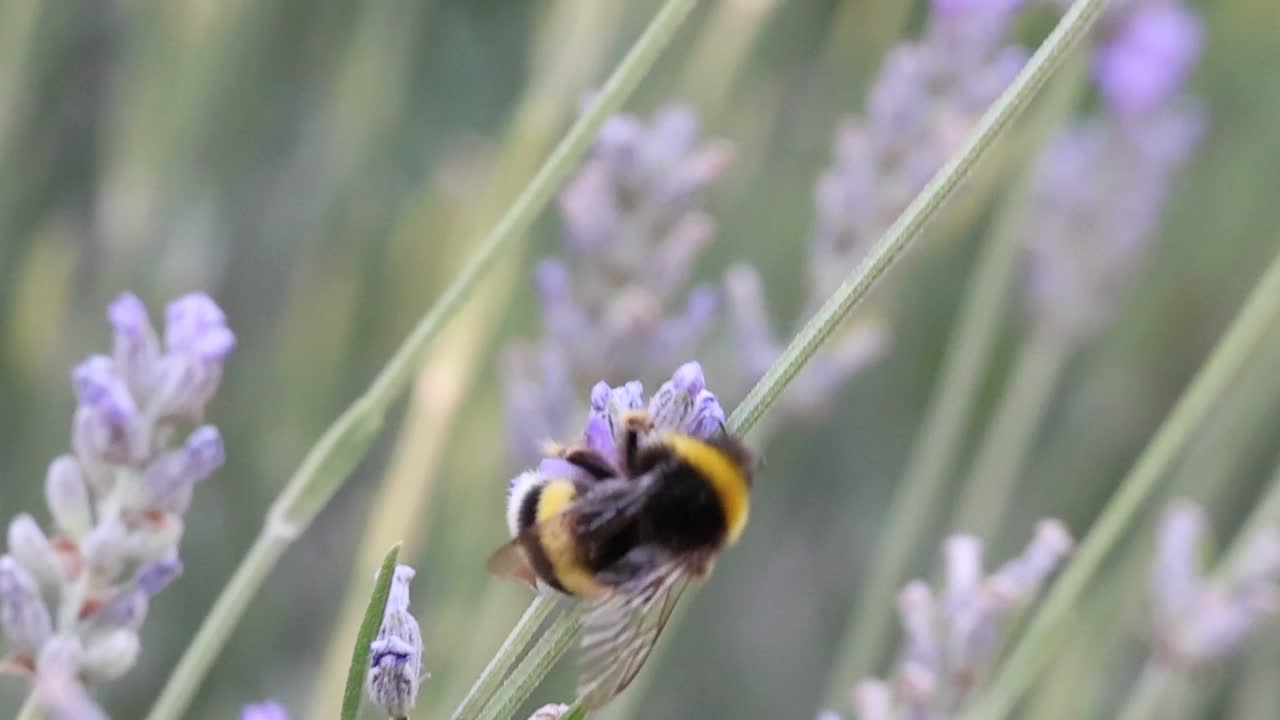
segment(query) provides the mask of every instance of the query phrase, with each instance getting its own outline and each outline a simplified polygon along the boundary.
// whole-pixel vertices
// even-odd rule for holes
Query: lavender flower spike
[[[1176,501],[1167,508],[1161,520],[1156,539],[1156,554],[1150,582],[1157,659],[1187,667],[1195,667],[1217,662],[1237,652],[1261,624],[1280,616],[1280,529],[1269,528],[1248,539],[1240,560],[1211,578],[1203,575],[1200,560],[1205,528],[1204,512],[1189,501]]]
[[[938,596],[922,581],[909,582],[899,596],[899,616],[903,628],[904,646],[897,671],[889,682],[869,677],[858,684],[854,694],[854,705],[863,720],[891,720],[895,718],[932,718],[941,697],[957,709],[962,709],[973,678],[991,662],[1002,626],[1015,606],[1029,601],[1066,557],[1073,543],[1064,525],[1056,520],[1041,520],[1034,537],[1022,554],[986,577],[982,567],[982,545],[976,537],[960,535],[948,538],[944,544],[945,588]]]
[[[54,523],[48,535],[28,513],[18,514],[8,526],[8,554],[0,558],[0,621],[11,653],[4,666],[33,676],[36,703],[50,717],[105,718],[88,695],[88,688],[113,681],[133,668],[141,651],[138,632],[152,598],[181,571],[178,547],[193,487],[223,464],[224,452],[217,428],[203,425],[183,438],[180,434],[202,415],[235,341],[221,310],[205,295],[190,295],[170,305],[163,346],[139,298],[125,293],[109,306],[107,315],[114,332],[112,355],[93,355],[74,369],[71,380],[78,403],[72,426],[73,453],[56,458],[45,475],[45,494]]]
[[[409,611],[409,584],[416,573],[411,567],[397,564],[395,571],[381,626],[376,637],[370,645],[369,671],[366,677],[367,696],[393,719],[407,718],[416,704],[421,676],[423,644],[418,624]]]

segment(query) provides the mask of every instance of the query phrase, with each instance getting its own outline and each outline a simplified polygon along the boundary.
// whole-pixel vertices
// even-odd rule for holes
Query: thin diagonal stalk
[[[1006,716],[1051,656],[1054,631],[1087,588],[1111,550],[1119,543],[1134,518],[1209,410],[1233,380],[1265,336],[1280,322],[1280,255],[1276,256],[1228,329],[1117,490],[1004,663],[991,686],[965,716],[969,720],[995,720]]]
[[[603,121],[617,110],[642,79],[694,6],[697,0],[668,0],[586,110],[580,117],[444,293],[421,320],[368,388],[317,441],[271,509],[265,527],[213,606],[149,714],[150,720],[165,720],[181,717],[237,622],[282,554],[325,506],[372,443],[391,404],[401,395],[433,341],[508,247],[521,238],[588,149]]]
[[[527,645],[556,605],[556,597],[548,594],[539,594],[526,610],[453,714],[451,720],[470,720],[477,717]]]
[[[1036,94],[1095,20],[1104,5],[1104,0],[1079,0],[1063,17],[1009,86],[981,118],[963,147],[950,158],[878,242],[792,340],[728,419],[726,429],[736,434],[747,434],[805,364],[835,330],[856,304],[863,300],[872,286],[942,207],[961,182],[1025,106]],[[563,632],[566,625],[575,621],[567,616],[556,620],[548,632]]]
[[[497,694],[479,716],[479,720],[507,720],[541,682],[572,643],[582,624],[581,615],[577,608],[571,608],[564,613],[537,641],[504,684],[501,692]]]
[[[951,527],[957,531],[970,533],[987,540],[991,540],[1005,513],[1039,426],[1074,346],[1067,338],[1052,332],[1033,332],[1024,345],[1015,370],[991,421],[960,496],[960,506]]]
[[[1021,248],[1021,229],[1033,169],[1029,164],[1008,183],[1004,199],[978,259],[927,408],[887,514],[858,605],[838,647],[824,698],[825,707],[841,707],[854,680],[871,672],[890,635],[893,601],[908,569],[915,549],[922,544],[941,500],[941,493],[962,441],[983,374],[990,361]],[[1028,132],[1028,156],[1055,132],[1069,114],[1084,84],[1083,62],[1078,52],[1042,101]]]

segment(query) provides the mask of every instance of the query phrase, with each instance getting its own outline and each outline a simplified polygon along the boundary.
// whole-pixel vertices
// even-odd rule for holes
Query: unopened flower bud
[[[54,521],[59,529],[73,539],[79,539],[91,528],[93,521],[89,493],[84,472],[80,464],[73,455],[64,455],[54,460],[47,471],[45,488],[47,504]]]
[[[247,705],[240,711],[239,720],[289,720],[288,712],[280,703],[273,701],[264,701]]]
[[[381,626],[370,647],[369,671],[366,678],[366,687],[369,697],[392,718],[406,718],[415,706],[419,690],[423,646],[418,623],[409,612],[409,584],[416,573],[410,566],[398,565],[395,570]]]
[[[87,639],[81,664],[81,674],[88,683],[96,685],[113,681],[124,675],[136,663],[140,650],[140,644],[136,631],[128,628],[117,628],[96,634]]]
[[[49,541],[32,516],[25,512],[14,517],[10,523],[7,536],[9,552],[38,582],[43,588],[55,588],[61,585],[63,576],[60,562]]]
[[[12,651],[34,655],[52,635],[52,618],[42,598],[36,581],[28,571],[11,555],[0,556],[0,622]]]

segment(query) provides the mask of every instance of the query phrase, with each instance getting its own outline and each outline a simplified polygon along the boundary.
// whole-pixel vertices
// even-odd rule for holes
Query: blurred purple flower
[[[181,572],[178,545],[193,487],[223,464],[225,458],[220,434],[213,426],[200,426],[183,438],[180,433],[199,420],[221,377],[222,365],[236,343],[221,310],[205,295],[191,294],[169,305],[163,349],[139,298],[126,293],[111,303],[106,314],[114,332],[112,356],[94,355],[75,367],[71,378],[78,404],[71,429],[74,452],[52,461],[45,478],[45,494],[56,533],[48,537],[29,514],[15,516],[8,527],[8,555],[0,556],[0,620],[11,651],[10,665],[33,669],[37,698],[48,715],[62,717],[105,717],[84,691],[86,687],[116,680],[134,665],[141,648],[138,633],[151,599]],[[56,598],[60,608],[56,620],[45,599]]]
[[[590,394],[590,412],[580,436],[582,444],[598,452],[613,464],[618,477],[624,476],[621,437],[624,428],[623,413],[644,408],[653,422],[653,427],[641,441],[659,433],[672,431],[706,439],[722,432],[726,416],[715,394],[708,388],[701,363],[694,361],[682,364],[646,401],[643,385],[635,380],[616,386],[601,381],[593,387]],[[558,457],[543,457],[536,468],[522,473],[509,481],[509,491],[516,496],[523,495],[529,485],[540,483],[549,477],[576,477],[585,472],[581,468]],[[509,530],[514,534],[517,529],[516,517],[508,517]]]
[[[700,207],[703,192],[719,179],[732,160],[732,147],[722,140],[701,141],[697,115],[688,107],[668,106],[659,110],[648,124],[631,115],[617,115],[603,125],[592,154],[562,192],[559,203],[567,252],[563,258],[545,259],[536,266],[535,283],[542,310],[543,332],[537,343],[517,343],[505,353],[502,369],[509,429],[508,453],[514,468],[537,456],[541,442],[570,433],[582,408],[574,403],[570,387],[598,378],[644,377],[693,351],[709,327],[720,303],[712,286],[688,287],[693,265],[714,236],[714,220]]]
[[[1174,0],[1137,4],[1112,24],[1112,32],[1102,43],[1095,56],[1094,77],[1110,110],[1123,115],[1142,114],[1167,103],[1183,90],[1186,80],[1199,58],[1202,40],[1202,27],[1196,12]]]
[[[239,716],[239,720],[289,720],[289,714],[283,705],[275,701],[264,701],[249,704],[243,707]]]
[[[1067,127],[1039,159],[1024,235],[1028,238],[1028,286],[1032,314],[1040,330],[1078,340],[1096,331],[1104,323],[1137,272],[1158,226],[1178,170],[1186,163],[1204,131],[1205,115],[1199,104],[1183,95],[1181,86],[1197,54],[1198,40],[1181,40],[1178,53],[1155,51],[1148,35],[1172,36],[1169,26],[1196,23],[1193,15],[1170,2],[1132,3],[1109,20],[1123,29],[1099,49],[1099,65],[1120,64],[1130,86],[1141,76],[1144,89],[1159,86],[1159,93],[1120,87],[1117,73],[1097,75],[1107,101],[1100,114]],[[1176,34],[1198,38],[1198,31],[1184,27]],[[1143,31],[1148,24],[1164,27]]]
[[[1202,509],[1189,501],[1176,501],[1167,508],[1159,525],[1150,589],[1158,659],[1190,667],[1216,663],[1237,652],[1263,623],[1275,619],[1280,612],[1280,530],[1269,528],[1248,539],[1239,561],[1222,569],[1215,577],[1205,577],[1201,562],[1205,540],[1205,521]]]
[[[903,632],[903,647],[892,684],[873,678],[860,682],[853,693],[858,717],[868,720],[929,717],[941,697],[952,707],[961,708],[974,679],[993,659],[999,635],[1014,610],[1031,601],[1070,552],[1074,543],[1064,524],[1050,518],[1039,522],[1033,538],[1021,555],[999,567],[994,573],[984,576],[981,542],[975,537],[963,535],[949,537],[944,544],[944,587],[940,596],[920,579],[907,584],[899,596],[899,614]]]

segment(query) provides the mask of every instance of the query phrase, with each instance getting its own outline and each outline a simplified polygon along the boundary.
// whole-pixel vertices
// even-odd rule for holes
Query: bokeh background
[[[139,666],[101,696],[115,718],[141,717],[308,446],[364,386],[435,298],[657,8],[655,0],[425,1],[3,1],[0,5],[0,514],[40,509],[47,461],[67,449],[73,400],[68,371],[81,357],[110,347],[104,305],[129,288],[156,310],[179,293],[204,289],[223,306],[240,341],[208,416],[226,435],[228,465],[198,490],[183,544],[186,574],[152,605]],[[428,371],[341,492],[274,572],[214,668],[188,718],[230,718],[247,701],[278,697],[299,717],[321,717],[341,678],[324,658],[352,632],[346,597],[366,591],[372,558],[397,538],[418,572],[412,601],[428,647],[420,717],[444,717],[492,653],[527,600],[523,589],[485,576],[483,557],[503,539],[502,504],[510,467],[502,362],[504,347],[542,332],[533,272],[537,258],[566,252],[554,206],[484,286],[428,358]],[[689,604],[636,689],[644,718],[810,718],[817,711],[839,643],[926,405],[1001,184],[978,183],[931,228],[924,244],[892,269],[874,303],[893,333],[883,358],[834,388],[824,410],[775,419],[755,441],[765,458],[748,533]],[[1046,409],[1014,500],[987,552],[995,562],[1019,551],[1038,517],[1055,515],[1081,536],[1225,326],[1280,239],[1280,15],[1272,0],[1204,1],[1204,55],[1189,87],[1209,109],[1205,137],[1178,179],[1151,249],[1106,328],[1071,357]],[[833,132],[845,116],[860,112],[885,50],[923,27],[928,3],[891,0],[705,1],[626,107],[644,117],[673,100],[696,109],[706,135],[731,141],[735,160],[704,198],[716,238],[692,268],[696,279],[717,284],[733,263],[759,267],[775,323],[790,328],[808,300],[806,267],[816,180],[830,163]],[[1265,346],[1214,411],[1166,486],[1204,501],[1222,538],[1238,526],[1276,462],[1278,338]],[[1076,708],[1040,704],[1047,717],[1104,716],[1129,686],[1146,648],[1142,577],[1117,560],[1081,611],[1079,647],[1050,675],[1078,689]],[[1028,329],[1017,282],[943,504],[951,506]],[[1250,649],[1248,673],[1234,660],[1196,678],[1215,694],[1214,712],[1229,712],[1247,692],[1276,692],[1280,662],[1273,633]],[[703,359],[712,390],[730,338],[723,309],[707,337],[678,356]],[[1048,7],[1031,6],[1016,31],[1028,46],[1042,38],[1055,17]],[[948,519],[938,517],[912,568],[931,574]],[[540,702],[569,699],[573,687],[569,662],[534,697]],[[0,680],[0,716],[18,706],[25,686]],[[994,178],[1032,151],[1022,147],[984,166]],[[1144,516],[1125,544],[1149,551],[1150,518]],[[653,368],[641,379],[654,388],[675,366]],[[730,409],[746,388],[731,384],[721,398]],[[590,384],[575,378],[583,404]]]

